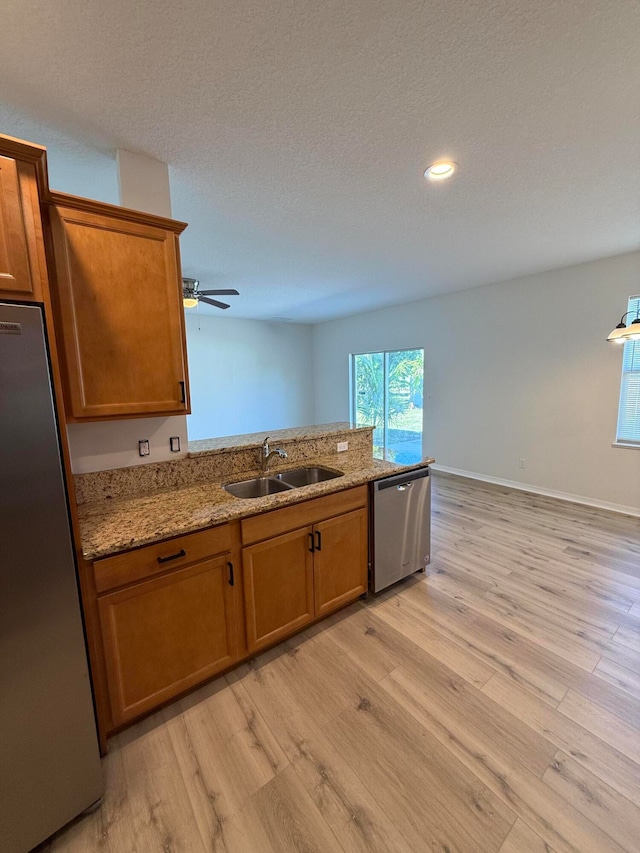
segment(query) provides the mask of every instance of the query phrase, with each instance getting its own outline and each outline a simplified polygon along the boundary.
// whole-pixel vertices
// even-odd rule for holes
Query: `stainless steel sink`
[[[326,481],[342,476],[344,474],[322,467],[303,467],[274,475],[281,481],[288,484],[294,488]]]
[[[293,487],[273,477],[260,477],[225,485],[224,489],[234,496],[241,498],[258,498],[290,490]]]
[[[344,474],[322,467],[313,466],[311,467],[304,467],[281,473],[246,480],[228,484],[224,486],[225,490],[236,497],[245,499],[250,498],[257,498],[279,493],[304,486],[329,480],[342,476]]]

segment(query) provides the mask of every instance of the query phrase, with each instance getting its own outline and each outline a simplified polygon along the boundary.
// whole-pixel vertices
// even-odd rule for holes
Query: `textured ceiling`
[[[160,0],[4,0],[0,34],[0,102],[13,114],[23,115],[101,153],[112,168],[116,147],[147,153],[170,164],[174,216],[191,223],[182,239],[183,271],[212,287],[238,287],[229,316],[312,322],[637,249],[640,244],[640,6],[636,0],[421,0],[189,0],[182,4]],[[458,160],[460,171],[450,183],[428,186],[421,176],[425,165],[443,156]]]

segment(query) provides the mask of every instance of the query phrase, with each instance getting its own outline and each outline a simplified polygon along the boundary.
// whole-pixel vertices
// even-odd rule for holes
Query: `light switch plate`
[[[342,442],[338,442],[337,445],[337,452],[341,452],[348,451],[349,444],[347,440]]]
[[[180,452],[181,447],[180,444],[180,436],[171,436],[170,439],[170,448],[171,452]]]

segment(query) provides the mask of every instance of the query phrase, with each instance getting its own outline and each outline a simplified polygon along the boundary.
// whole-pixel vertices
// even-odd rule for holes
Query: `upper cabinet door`
[[[42,291],[40,279],[42,259],[37,256],[42,253],[42,236],[34,168],[31,164],[19,162],[10,157],[0,156],[0,293],[14,299],[42,299]]]
[[[118,215],[107,213],[52,204],[50,210],[55,268],[55,281],[59,316],[58,333],[62,340],[70,420],[94,420],[109,418],[188,413],[188,386],[184,322],[177,236],[176,229],[166,228],[141,214],[134,214],[128,220],[124,211]]]

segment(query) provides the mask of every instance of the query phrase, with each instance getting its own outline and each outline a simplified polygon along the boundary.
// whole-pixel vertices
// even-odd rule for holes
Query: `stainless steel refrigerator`
[[[0,849],[5,853],[25,853],[102,797],[102,780],[67,501],[43,316],[40,306],[0,302]]]

